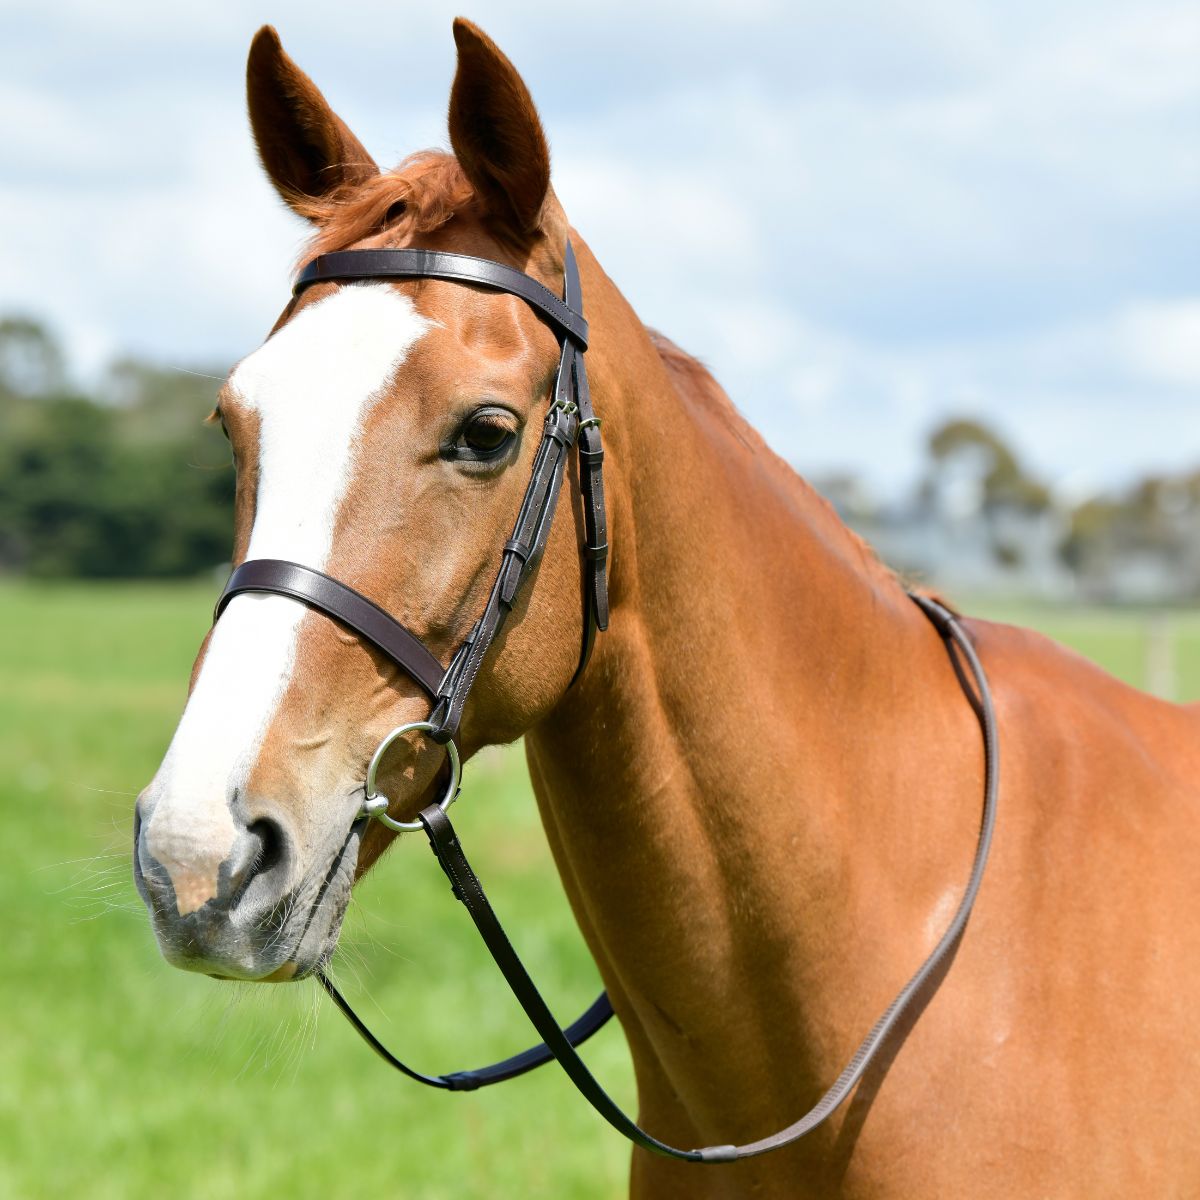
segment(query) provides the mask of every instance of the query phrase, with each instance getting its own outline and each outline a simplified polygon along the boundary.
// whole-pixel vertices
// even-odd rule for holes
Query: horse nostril
[[[284,840],[282,830],[277,823],[269,819],[262,818],[249,825],[249,832],[259,839],[260,845],[258,872],[265,872],[270,870],[284,859]]]
[[[229,907],[235,907],[255,879],[267,874],[283,862],[286,856],[285,837],[279,824],[268,818],[261,818],[252,822],[238,838],[233,851],[228,860],[228,884],[230,891]]]

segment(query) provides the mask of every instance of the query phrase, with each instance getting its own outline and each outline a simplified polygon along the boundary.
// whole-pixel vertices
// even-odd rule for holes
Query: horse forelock
[[[396,168],[355,184],[344,186],[322,197],[300,197],[295,200],[296,211],[318,224],[316,231],[304,247],[297,266],[302,266],[318,255],[342,249],[386,231],[399,238],[408,235],[431,233],[443,227],[473,204],[476,194],[455,156],[445,152],[426,150],[408,156]]]

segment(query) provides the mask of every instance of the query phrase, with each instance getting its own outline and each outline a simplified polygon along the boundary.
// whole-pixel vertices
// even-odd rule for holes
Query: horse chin
[[[167,953],[168,961],[181,968],[206,974],[217,980],[260,983],[285,983],[303,980],[325,967],[335,951],[350,888],[348,879],[341,889],[344,894],[336,897],[328,892],[305,914],[296,914],[272,939],[276,946],[259,949],[249,945],[235,960],[228,958],[218,963],[196,959],[182,959]]]

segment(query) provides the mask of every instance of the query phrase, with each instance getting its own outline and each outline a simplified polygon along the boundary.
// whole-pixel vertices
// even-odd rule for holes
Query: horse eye
[[[456,442],[456,448],[463,457],[470,459],[494,459],[505,451],[516,436],[511,415],[498,410],[485,410],[472,414],[462,426]]]

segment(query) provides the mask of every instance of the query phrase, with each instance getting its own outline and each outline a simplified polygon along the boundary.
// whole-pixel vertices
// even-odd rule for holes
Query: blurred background
[[[627,1154],[556,1078],[523,1080],[492,1096],[426,1097],[392,1080],[307,989],[240,989],[174,973],[161,964],[129,880],[130,813],[182,710],[187,673],[229,553],[233,475],[224,440],[202,421],[229,366],[260,343],[280,310],[303,232],[258,172],[244,113],[242,67],[253,29],[268,21],[382,165],[445,140],[444,109],[454,64],[448,4],[339,4],[6,2],[0,25],[0,827],[8,959],[0,989],[0,1196],[218,1196],[374,1194],[616,1196],[622,1189]],[[645,319],[707,362],[752,423],[899,569],[944,589],[967,610],[1042,627],[1136,684],[1180,701],[1200,698],[1200,36],[1200,9],[1168,0],[855,1],[839,4],[478,4],[464,11],[496,38],[530,83],[552,143],[556,188],[575,224]],[[455,1069],[514,1050],[522,1025],[426,859],[402,846],[363,891],[348,924],[346,983],[393,1043],[430,1069]],[[567,1019],[597,985],[547,859],[518,748],[479,763],[469,827],[501,910]],[[612,1030],[592,1054],[598,1070],[631,1100],[628,1064]]]

